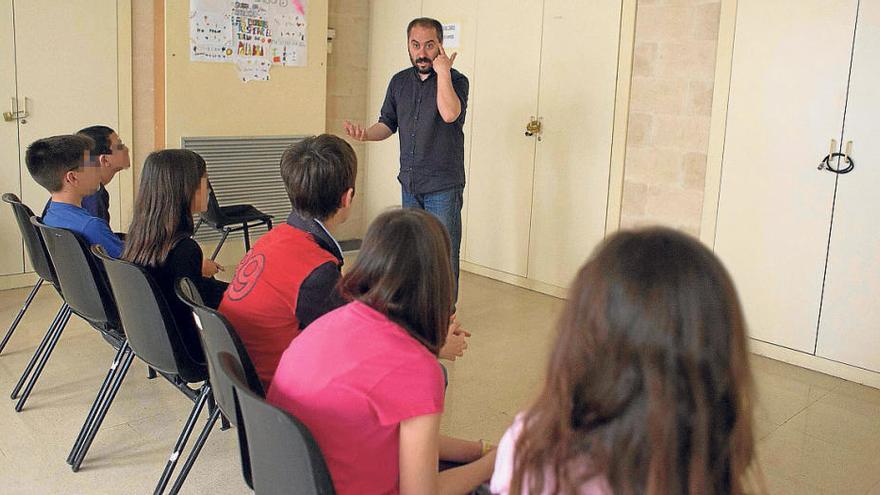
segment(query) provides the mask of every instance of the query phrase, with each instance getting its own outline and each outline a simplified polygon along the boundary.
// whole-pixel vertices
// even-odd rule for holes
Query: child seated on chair
[[[92,153],[100,172],[101,180],[98,191],[91,195],[84,197],[81,206],[93,215],[110,223],[109,202],[109,194],[105,188],[119,171],[130,168],[130,161],[129,150],[118,135],[112,128],[101,125],[96,125],[79,130],[76,134],[91,138],[95,143],[95,148]]]
[[[294,338],[314,320],[345,303],[336,290],[343,263],[341,248],[330,232],[348,218],[353,199],[358,159],[349,143],[336,136],[326,134],[307,138],[291,146],[283,153],[280,165],[282,178],[292,205],[292,211],[285,224],[279,225],[259,239],[241,261],[218,309],[235,327],[256,368],[264,387],[268,388],[282,354]],[[462,355],[467,334],[453,320],[450,330],[449,344],[440,354],[449,360]]]
[[[453,305],[455,284],[450,259],[450,240],[445,228],[435,216],[422,210],[408,208],[384,212],[370,225],[357,260],[340,284],[349,303],[317,319],[284,352],[267,395],[267,401],[291,413],[306,425],[321,448],[338,494],[411,494],[468,493],[490,478],[496,452],[481,441],[468,441],[442,436],[439,430],[444,404],[444,378],[437,360],[449,332],[450,309]],[[438,460],[464,464],[438,473]]]
[[[291,146],[283,153],[280,164],[281,174],[293,209],[285,224],[278,225],[259,239],[241,261],[218,309],[235,327],[253,362],[264,387],[268,387],[282,353],[301,330],[321,315],[341,305],[342,301],[335,290],[343,262],[342,250],[329,231],[348,218],[353,197],[357,166],[357,158],[351,146],[339,137],[326,134],[307,138]]]
[[[543,390],[531,408],[520,414],[500,442],[491,490],[495,494],[557,494],[601,495],[645,493],[666,494],[740,494],[748,491],[745,476],[755,451],[751,422],[752,387],[744,318],[732,281],[718,259],[697,240],[670,229],[652,228],[615,234],[605,241],[578,273],[557,326],[558,334],[552,351]]]
[[[82,207],[82,199],[97,192],[101,183],[99,164],[91,153],[95,145],[93,140],[85,136],[75,135],[61,135],[38,140],[31,144],[26,151],[25,160],[28,171],[36,182],[50,192],[51,198],[45,209],[42,221],[48,226],[68,229],[82,236],[91,244],[100,244],[111,257],[119,257],[123,249],[123,241],[113,233],[106,220],[94,216]]]
[[[204,159],[192,151],[180,149],[171,149],[153,152],[146,158],[142,172],[140,185],[133,210],[134,214],[127,236],[125,249],[122,258],[145,268],[160,288],[190,350],[201,356],[201,346],[193,322],[192,311],[175,295],[174,284],[179,278],[186,277],[193,281],[206,305],[212,308],[217,308],[227,284],[212,277],[220,267],[212,261],[203,262],[203,254],[198,244],[191,237],[193,230],[192,215],[205,210],[207,203],[207,173]]]

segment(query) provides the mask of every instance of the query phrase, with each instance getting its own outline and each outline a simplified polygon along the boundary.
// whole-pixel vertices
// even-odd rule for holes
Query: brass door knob
[[[530,121],[527,123],[526,128],[525,135],[530,137],[541,132],[541,121],[532,116]]]

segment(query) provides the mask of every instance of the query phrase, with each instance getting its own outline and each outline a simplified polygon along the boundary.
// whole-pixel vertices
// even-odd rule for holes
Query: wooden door
[[[479,0],[477,16],[480,20],[476,43],[475,73],[471,78],[471,103],[469,111],[472,124],[472,142],[468,183],[467,240],[464,260],[492,269],[524,277],[527,272],[536,137],[524,136],[525,127],[531,116],[537,116],[539,69],[543,2],[531,0]]]
[[[605,0],[574,2],[563,0],[545,0],[540,80],[539,111],[543,128],[542,138],[537,147],[532,207],[528,278],[560,287],[567,287],[596,244],[604,238],[605,229],[621,17],[621,2]]]
[[[880,372],[880,230],[877,223],[880,218],[880,200],[877,195],[880,184],[880,121],[880,95],[877,90],[880,81],[880,2],[864,2],[860,3],[844,130],[842,142],[853,141],[852,156],[856,166],[851,173],[837,177],[837,187],[825,285],[819,329],[817,354],[837,361]]]
[[[15,32],[17,87],[20,100],[27,97],[30,116],[20,124],[21,180],[22,199],[39,215],[50,194],[33,181],[24,165],[24,154],[28,145],[39,138],[62,134],[70,134],[89,125],[102,124],[119,129],[119,94],[117,50],[117,0],[43,0],[39,2],[15,1]],[[119,181],[115,180],[107,188],[111,195],[111,217],[115,230],[120,228]],[[129,136],[122,136],[123,140],[131,141]]]
[[[739,0],[738,5],[715,249],[732,275],[741,297],[752,338],[814,354],[820,300],[835,180],[832,173],[816,170],[821,158],[828,153],[831,138],[839,139],[842,127],[857,0]]]
[[[16,97],[15,78],[15,51],[13,35],[13,11],[12,0],[0,0],[0,112],[14,112],[12,99]],[[0,121],[0,170],[0,193],[10,192],[20,196],[18,128],[17,121],[5,121]],[[16,221],[11,208],[3,202],[0,206],[0,228],[4,234],[0,239],[0,275],[22,273],[24,268],[23,259],[23,246]]]

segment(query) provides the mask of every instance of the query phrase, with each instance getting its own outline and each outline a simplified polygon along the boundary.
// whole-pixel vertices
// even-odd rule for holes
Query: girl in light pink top
[[[393,494],[428,495],[443,493],[468,493],[491,477],[496,451],[486,451],[483,443],[446,437],[438,432],[444,401],[444,377],[436,357],[455,326],[450,327],[454,281],[450,263],[450,242],[442,223],[423,210],[405,209],[382,213],[370,226],[355,264],[341,281],[341,290],[351,302],[313,321],[282,355],[268,393],[268,401],[298,417],[312,432],[324,455],[337,495]],[[439,473],[438,460],[454,462],[458,466]]]
[[[545,385],[536,403],[517,418],[499,445],[491,490],[498,494],[739,494],[744,492],[744,474],[754,455],[751,421],[751,377],[748,364],[743,315],[730,277],[715,256],[695,239],[670,229],[656,228],[616,234],[607,240],[579,272],[558,325],[558,337],[551,355]]]

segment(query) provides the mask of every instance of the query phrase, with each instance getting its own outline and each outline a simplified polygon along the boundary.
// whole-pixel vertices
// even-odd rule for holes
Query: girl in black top
[[[218,306],[227,284],[212,278],[221,267],[211,260],[204,260],[201,248],[191,237],[193,230],[192,215],[206,210],[208,193],[206,166],[203,158],[192,151],[180,149],[170,149],[151,153],[145,160],[132,221],[127,236],[122,258],[146,268],[163,293],[184,340],[193,357],[202,357],[202,353],[191,310],[176,297],[174,283],[182,277],[187,277],[195,283],[206,305],[213,308]]]

